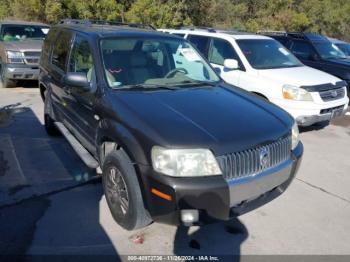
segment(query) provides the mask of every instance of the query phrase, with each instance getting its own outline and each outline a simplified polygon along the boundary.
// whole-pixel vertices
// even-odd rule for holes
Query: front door
[[[70,95],[70,107],[72,110],[72,114],[74,121],[73,126],[79,140],[91,153],[95,154],[95,136],[99,118],[94,112],[96,101],[96,92],[97,88],[92,51],[89,41],[83,36],[77,34],[74,41],[68,64],[68,72],[75,73],[85,73],[90,83],[90,91],[84,91],[73,86],[66,87]]]

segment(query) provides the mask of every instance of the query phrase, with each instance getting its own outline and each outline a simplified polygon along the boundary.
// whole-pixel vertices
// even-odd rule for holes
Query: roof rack
[[[185,30],[197,31],[195,30],[203,31],[207,31],[213,33],[217,32],[214,28],[206,27],[195,26],[192,26],[188,27],[182,27],[179,29]]]
[[[240,35],[253,34],[251,33],[237,29],[218,29],[217,32],[220,33],[224,33],[232,35]]]
[[[258,33],[256,34],[264,34],[277,35],[281,35],[285,36],[289,34],[285,31],[281,31],[269,30],[260,30],[256,32]]]
[[[156,28],[149,24],[128,23],[127,23],[115,21],[97,20],[83,19],[64,19],[59,22],[59,24],[82,25],[89,26],[95,25],[99,25],[114,26],[126,26],[136,28],[140,28],[147,29],[156,30]]]

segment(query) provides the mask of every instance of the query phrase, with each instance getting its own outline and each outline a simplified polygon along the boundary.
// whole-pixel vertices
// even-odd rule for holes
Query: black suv
[[[296,174],[304,148],[298,138],[298,129],[290,115],[274,105],[237,88],[224,83],[201,55],[184,39],[139,26],[74,20],[66,21],[52,27],[44,43],[40,69],[40,88],[45,102],[45,127],[49,135],[63,134],[85,163],[90,167],[102,171],[102,182],[106,199],[114,219],[123,227],[130,230],[148,225],[152,220],[166,223],[190,225],[214,220],[226,220],[260,206],[281,194],[288,186]]]
[[[307,33],[275,32],[258,32],[260,33],[278,40],[306,65],[334,75],[347,82],[348,88],[348,95],[350,99],[350,59],[338,48],[333,45],[329,40],[329,39],[321,35],[314,33]]]

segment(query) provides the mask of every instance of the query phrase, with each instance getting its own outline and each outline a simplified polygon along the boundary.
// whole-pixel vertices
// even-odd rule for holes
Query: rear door
[[[66,73],[67,69],[68,57],[72,42],[73,33],[70,31],[62,29],[57,33],[56,39],[53,45],[49,63],[50,87],[52,91],[52,100],[53,106],[57,115],[55,120],[62,121],[69,128],[74,121],[71,114],[71,108],[69,108],[70,95],[65,88],[64,81],[64,77]]]
[[[241,75],[243,73],[242,68],[243,66],[234,48],[231,43],[226,40],[218,38],[212,38],[211,41],[208,54],[208,59],[211,64],[225,81],[233,85],[238,86]],[[224,67],[224,63],[225,59],[235,59],[239,63],[240,67],[239,69],[232,70]]]

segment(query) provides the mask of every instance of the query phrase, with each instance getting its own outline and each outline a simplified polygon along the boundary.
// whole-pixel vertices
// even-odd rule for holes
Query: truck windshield
[[[1,40],[8,42],[13,41],[19,41],[27,39],[44,39],[49,31],[49,27],[45,26],[23,25],[3,25],[2,27],[1,36]]]
[[[303,65],[295,56],[278,42],[272,39],[245,39],[243,40],[236,40],[239,46],[245,56],[252,67],[256,69],[270,69],[281,68],[298,67]]]
[[[165,38],[160,37],[152,38],[143,37],[141,38],[131,38],[105,39],[101,40],[101,47],[106,78],[110,87],[116,89],[134,88],[136,86],[140,88],[173,87],[180,87],[214,83],[220,80],[214,71],[195,49],[185,40],[176,38]]]
[[[340,44],[336,44],[336,45],[345,55],[349,57],[350,55],[350,44],[344,43],[338,43]]]
[[[313,42],[313,43],[317,51],[323,60],[324,59],[345,59],[346,57],[346,55],[335,45],[330,42],[326,41],[317,41]]]

